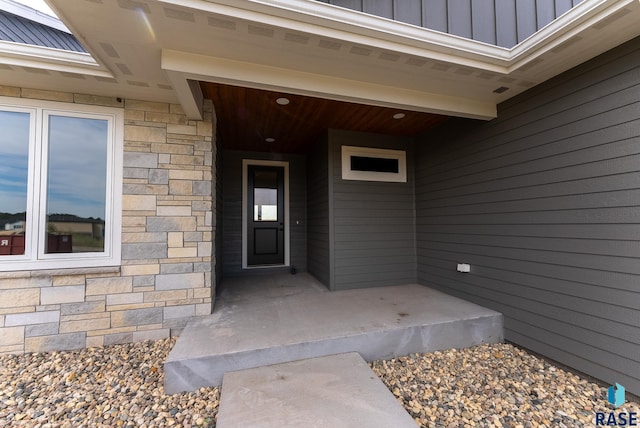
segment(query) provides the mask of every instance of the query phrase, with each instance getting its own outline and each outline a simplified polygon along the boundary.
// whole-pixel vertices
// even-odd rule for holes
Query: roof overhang
[[[45,70],[108,78],[113,78],[112,74],[104,67],[97,63],[93,57],[87,53],[70,51],[39,46],[32,45],[28,45],[0,40],[0,63],[8,66],[25,67],[30,69]]]
[[[97,61],[112,77],[97,76],[72,83],[73,91],[180,103],[191,118],[200,118],[202,113],[202,94],[195,81],[206,81],[434,113],[484,119],[495,118],[497,104],[566,70],[640,35],[640,2],[636,0],[585,0],[511,50],[310,0],[121,0],[109,2],[78,2],[74,0],[46,0]],[[30,79],[24,86],[53,84],[50,77],[46,82]],[[499,87],[508,87],[504,93],[493,92]],[[54,70],[50,61],[42,65]],[[62,90],[67,87],[60,82],[56,86]],[[0,53],[0,63],[8,60]],[[0,70],[0,80],[7,70]]]

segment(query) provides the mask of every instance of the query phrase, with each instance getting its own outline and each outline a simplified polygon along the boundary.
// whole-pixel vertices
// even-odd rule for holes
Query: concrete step
[[[464,348],[483,343],[495,343],[503,340],[502,315],[497,312],[420,285],[410,285],[330,292],[307,286],[276,283],[283,286],[261,289],[256,293],[242,293],[220,299],[213,315],[194,320],[187,326],[169,355],[165,365],[165,390],[168,394],[184,391],[192,391],[204,386],[220,386],[224,373],[315,357],[352,352],[357,352],[367,361],[424,352],[454,348]]]
[[[416,428],[416,423],[357,352],[302,360],[224,374],[221,399],[216,426],[220,428],[250,427],[255,428],[297,428],[301,427],[330,428],[389,428]]]

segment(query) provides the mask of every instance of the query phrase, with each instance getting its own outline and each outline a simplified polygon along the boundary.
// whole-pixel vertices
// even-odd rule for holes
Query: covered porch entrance
[[[185,329],[165,363],[165,392],[170,393],[193,390],[203,386],[221,385],[224,373],[303,359],[356,351],[367,361],[435,350],[467,347],[483,343],[493,343],[502,341],[502,317],[499,313],[417,284],[330,292],[308,273],[295,275],[282,274],[227,278],[213,314],[193,321]]]
[[[218,177],[216,192],[218,217],[216,231],[216,279],[290,272],[309,272],[327,288],[334,290],[415,283],[416,262],[414,212],[415,187],[414,138],[447,120],[447,116],[401,109],[343,102],[329,99],[201,81],[200,86],[206,98],[212,100],[216,113],[220,164],[215,166]],[[354,170],[345,174],[345,165]]]

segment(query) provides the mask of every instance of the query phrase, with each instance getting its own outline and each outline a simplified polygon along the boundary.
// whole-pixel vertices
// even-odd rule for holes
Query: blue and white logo
[[[639,416],[637,412],[614,411],[606,412],[596,412],[595,417],[595,423],[596,427],[605,426],[614,426],[637,427],[639,422]],[[616,384],[608,388],[607,398],[609,403],[617,409],[625,403],[625,388],[617,382]]]
[[[616,408],[620,407],[621,405],[625,403],[625,389],[621,384],[616,383],[615,385],[608,388],[608,402]]]

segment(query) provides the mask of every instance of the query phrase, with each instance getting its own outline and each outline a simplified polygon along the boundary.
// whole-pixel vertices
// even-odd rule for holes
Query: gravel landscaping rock
[[[154,342],[144,342],[75,351],[32,354],[21,356],[0,356],[0,427],[16,426],[35,427],[91,427],[95,426],[116,427],[158,427],[171,426],[194,427],[214,427],[219,401],[219,388],[202,388],[194,393],[182,393],[169,396],[163,393],[163,363],[176,339],[166,339]]]
[[[133,426],[140,427],[180,426],[185,427],[214,427],[220,397],[218,388],[202,388],[194,393],[184,393],[168,396],[163,393],[163,363],[175,340],[167,339],[154,342],[145,342],[68,352],[43,353],[20,356],[0,355],[0,426],[53,427]],[[370,365],[421,427],[572,427],[595,426],[595,411],[610,412],[605,388],[556,367],[511,345],[500,344],[423,354],[374,362]],[[640,412],[639,403],[627,403],[615,412]]]
[[[464,350],[451,350],[410,356],[371,363],[372,368],[421,427],[515,427],[519,428],[542,427],[595,427],[595,414],[599,411],[608,413],[614,409],[607,403],[606,388],[581,378],[575,374],[559,369],[548,362],[509,344],[479,346]],[[640,405],[628,402],[614,412],[640,413]]]

